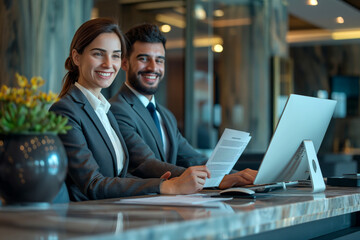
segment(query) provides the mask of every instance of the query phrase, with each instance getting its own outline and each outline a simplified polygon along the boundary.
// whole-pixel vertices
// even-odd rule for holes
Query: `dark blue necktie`
[[[149,111],[152,117],[159,132],[160,136],[161,140],[162,138],[162,137],[160,125],[159,118],[158,118],[154,104],[151,101],[147,106],[147,108]]]

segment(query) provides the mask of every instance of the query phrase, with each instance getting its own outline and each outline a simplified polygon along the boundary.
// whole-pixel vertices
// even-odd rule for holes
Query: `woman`
[[[75,34],[70,47],[70,53],[65,63],[65,67],[68,71],[64,78],[64,85],[60,95],[60,100],[52,106],[50,110],[67,117],[72,128],[68,133],[60,136],[67,152],[69,164],[66,182],[70,196],[70,200],[75,201],[121,197],[151,193],[174,194],[184,194],[193,193],[201,189],[206,179],[210,174],[205,166],[199,166],[185,169],[169,164],[160,162],[156,160],[144,163],[150,166],[146,176],[151,178],[142,179],[131,176],[126,172],[131,158],[128,153],[114,116],[109,110],[110,105],[100,92],[102,88],[109,87],[115,78],[121,66],[121,58],[124,54],[125,48],[123,37],[117,24],[110,19],[98,18],[84,23]],[[174,178],[168,179],[171,174]]]

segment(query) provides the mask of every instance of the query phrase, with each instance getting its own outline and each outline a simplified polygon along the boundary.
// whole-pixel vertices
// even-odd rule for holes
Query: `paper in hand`
[[[243,152],[249,142],[251,138],[250,134],[246,132],[230,129],[226,128],[215,148],[210,157],[206,165],[211,173],[211,178],[206,180],[204,187],[218,187],[222,180],[224,176],[230,172]]]

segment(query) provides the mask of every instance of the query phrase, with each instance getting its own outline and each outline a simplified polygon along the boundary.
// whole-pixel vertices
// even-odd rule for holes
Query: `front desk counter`
[[[170,240],[183,239],[308,239],[333,239],[337,237],[344,239],[360,239],[359,225],[360,195],[360,188],[341,188],[328,186],[326,192],[317,194],[305,193],[298,193],[291,190],[269,194],[259,194],[255,200],[243,199],[236,199],[219,203],[211,207],[180,207],[121,205],[113,203],[119,199],[112,199],[85,202],[34,207],[6,206],[0,207],[0,239],[37,239],[46,240],[71,239],[152,239],[157,240],[166,239]]]

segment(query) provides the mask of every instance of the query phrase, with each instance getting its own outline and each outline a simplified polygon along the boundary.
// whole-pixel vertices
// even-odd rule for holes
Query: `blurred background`
[[[64,63],[69,53],[69,45],[76,30],[84,21],[98,17],[111,17],[117,19],[123,32],[137,24],[148,22],[158,24],[168,40],[166,55],[166,75],[157,94],[157,100],[170,109],[177,118],[179,129],[193,146],[206,153],[211,152],[225,127],[250,132],[252,139],[236,167],[240,169],[246,167],[257,168],[266,150],[289,93],[336,99],[338,104],[319,153],[319,158],[324,176],[330,176],[348,173],[359,172],[357,160],[360,153],[360,12],[360,1],[356,0],[171,0],[160,1],[142,0],[0,0],[0,83],[13,86],[15,71],[28,77],[39,75],[46,79],[45,90],[60,92],[62,79],[65,74]],[[108,98],[115,94],[125,78],[122,71],[112,86],[102,93]]]

